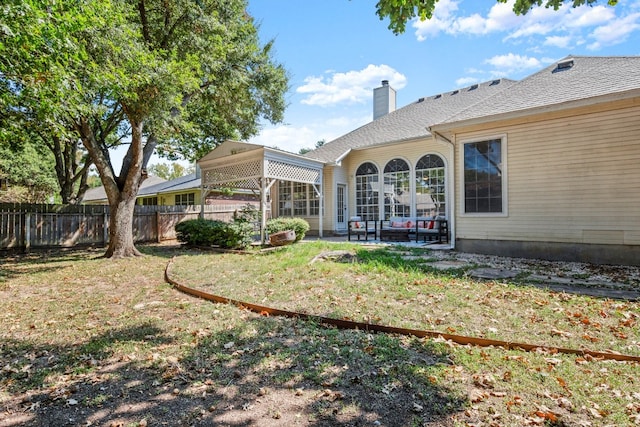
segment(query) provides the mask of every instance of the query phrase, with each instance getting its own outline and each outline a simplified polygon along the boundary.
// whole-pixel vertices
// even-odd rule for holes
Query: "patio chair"
[[[373,239],[375,239],[377,234],[377,221],[362,220],[360,216],[355,216],[350,218],[348,222],[348,241],[351,241],[351,236],[357,236],[357,240],[360,240],[360,237],[363,236],[365,241],[369,240],[369,236],[373,236]]]

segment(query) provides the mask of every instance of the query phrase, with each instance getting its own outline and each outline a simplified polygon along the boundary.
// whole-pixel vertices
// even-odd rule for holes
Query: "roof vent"
[[[443,95],[439,94],[435,96],[434,99],[438,99],[442,97],[441,96]]]
[[[498,80],[493,80],[490,84],[489,86],[493,86],[498,84],[500,83],[500,79],[496,79]]]
[[[562,71],[567,70],[573,67],[574,65],[574,61],[572,60],[566,60],[568,61],[563,61],[558,63],[556,67],[553,71],[554,72]]]
[[[459,93],[459,90],[456,90],[452,92],[451,95],[455,95]]]
[[[471,87],[469,87],[468,91],[470,91],[474,90],[478,88],[478,84],[476,84],[472,85]]]
[[[417,103],[420,103],[424,101],[425,99],[426,98],[422,97],[418,99]]]

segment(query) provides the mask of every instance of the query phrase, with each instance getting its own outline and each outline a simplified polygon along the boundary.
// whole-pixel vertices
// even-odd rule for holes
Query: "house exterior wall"
[[[201,203],[201,193],[200,189],[192,189],[190,190],[185,190],[174,192],[165,192],[157,194],[158,200],[158,204],[168,206],[175,205],[175,196],[180,194],[181,195],[193,193],[194,195],[194,205],[199,206]]]
[[[640,264],[640,99],[609,104],[604,107],[585,107],[575,111],[529,117],[524,121],[507,123],[462,131],[455,133],[456,149],[456,246],[458,250],[557,259],[576,259],[587,262]],[[506,143],[506,215],[472,215],[464,213],[463,142],[480,140],[504,135]]]

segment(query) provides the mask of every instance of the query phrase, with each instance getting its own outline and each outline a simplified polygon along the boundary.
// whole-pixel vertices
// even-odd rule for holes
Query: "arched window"
[[[379,178],[378,169],[372,162],[365,162],[357,169],[355,178],[356,200],[356,214],[364,220],[379,220]]]
[[[410,171],[408,163],[401,159],[396,158],[388,162],[384,169],[384,209],[385,219],[389,219],[392,217],[407,217],[411,215]]]
[[[419,159],[416,165],[416,212],[418,216],[433,217],[446,215],[445,178],[445,167],[443,159],[437,155],[432,154],[428,154]]]

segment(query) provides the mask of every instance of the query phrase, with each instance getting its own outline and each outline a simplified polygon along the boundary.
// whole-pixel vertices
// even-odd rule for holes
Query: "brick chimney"
[[[373,118],[374,120],[391,112],[396,109],[396,91],[389,86],[389,80],[382,80],[382,86],[374,89],[373,98]]]

